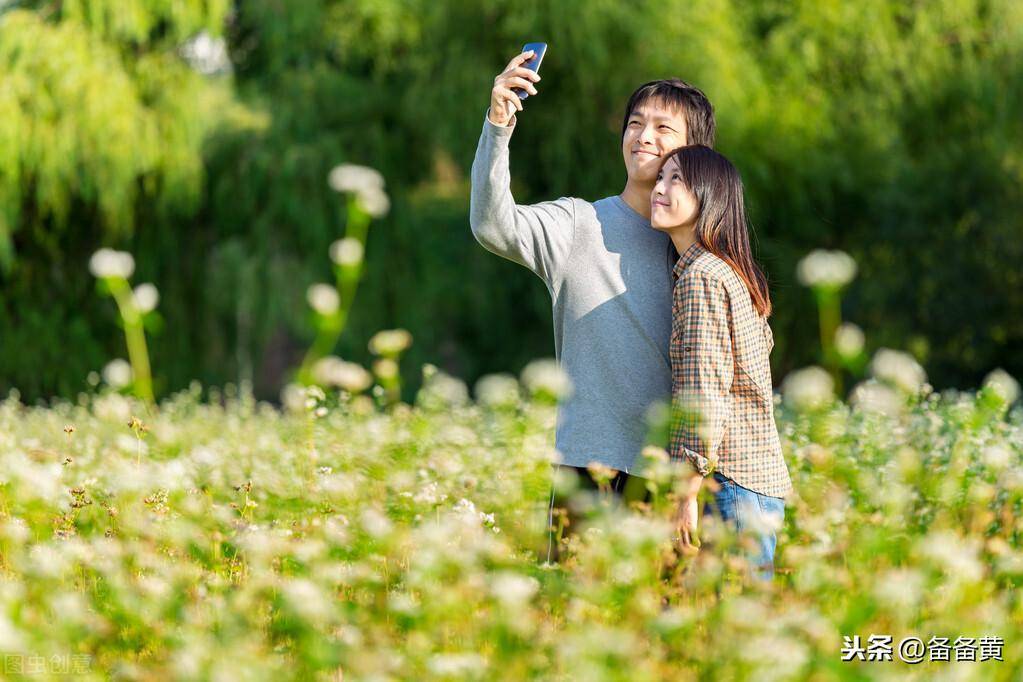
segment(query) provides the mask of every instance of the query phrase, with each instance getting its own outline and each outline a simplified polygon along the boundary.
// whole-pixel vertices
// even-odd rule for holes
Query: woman
[[[738,532],[750,532],[758,539],[751,560],[758,578],[771,580],[776,542],[775,530],[784,520],[785,499],[792,489],[773,414],[773,396],[769,357],[774,341],[767,319],[772,310],[766,278],[752,259],[740,175],[734,166],[722,155],[700,144],[678,148],[664,159],[651,198],[651,226],[668,234],[680,256],[674,268],[675,277],[670,354],[674,404],[670,448],[672,458],[689,461],[695,470],[678,512],[676,539],[684,549],[699,546],[695,535],[699,518],[697,495],[705,477],[711,474],[720,486],[713,498],[722,518]]]

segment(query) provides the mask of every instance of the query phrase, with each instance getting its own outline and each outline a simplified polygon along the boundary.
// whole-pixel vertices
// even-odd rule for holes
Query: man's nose
[[[654,144],[656,139],[653,127],[648,126],[643,128],[640,137],[640,142],[645,143]]]

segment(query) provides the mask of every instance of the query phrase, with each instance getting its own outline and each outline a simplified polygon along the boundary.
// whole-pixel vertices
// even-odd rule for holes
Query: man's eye
[[[677,132],[674,129],[669,126],[665,125],[661,125],[660,128],[663,129],[673,132]]]

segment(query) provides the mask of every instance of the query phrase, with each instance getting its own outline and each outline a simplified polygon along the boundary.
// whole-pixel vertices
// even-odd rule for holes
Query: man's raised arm
[[[541,77],[520,65],[533,55],[527,51],[515,57],[495,80],[490,105],[478,145],[471,173],[470,222],[476,240],[489,251],[530,268],[552,288],[560,276],[560,271],[570,252],[575,229],[575,204],[573,199],[565,197],[532,205],[516,205],[510,189],[509,154],[509,141],[516,123],[515,112],[523,109],[522,103],[511,87],[523,88],[532,95],[538,94],[533,84]]]

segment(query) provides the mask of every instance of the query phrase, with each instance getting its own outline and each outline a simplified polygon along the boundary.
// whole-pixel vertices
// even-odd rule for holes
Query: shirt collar
[[[682,272],[699,256],[706,251],[699,243],[694,241],[681,255],[674,267],[673,274],[676,279],[681,276]]]

